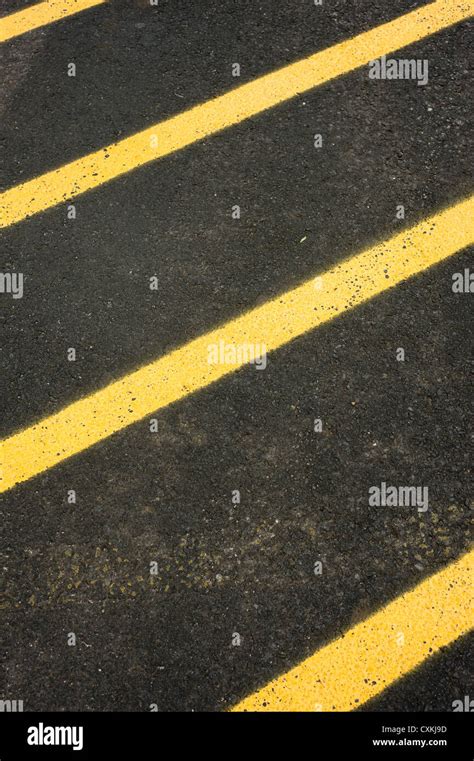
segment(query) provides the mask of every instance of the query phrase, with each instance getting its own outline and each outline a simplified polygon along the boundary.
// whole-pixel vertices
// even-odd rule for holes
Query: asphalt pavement
[[[265,371],[247,366],[157,412],[157,433],[150,432],[149,416],[1,495],[5,595],[2,613],[4,664],[0,695],[24,700],[26,710],[145,711],[153,703],[162,711],[210,711],[227,709],[468,551],[473,538],[470,439],[471,294],[452,293],[452,275],[472,266],[472,249],[468,248],[269,354]],[[1,230],[2,272],[24,272],[24,298],[2,294],[3,439],[384,239],[467,197],[471,190],[468,77],[470,23],[464,21],[409,46],[399,57],[429,60],[429,82],[370,80],[366,65],[77,197],[72,220],[66,202]],[[384,2],[238,0],[160,1],[155,8],[144,2],[109,2],[5,42],[0,48],[6,75],[0,92],[2,187],[10,188],[303,58],[425,5],[411,0]],[[472,639],[466,634],[362,706],[369,711],[448,711],[472,689]],[[368,506],[368,489],[379,483],[429,486],[430,508]],[[4,16],[29,5],[10,1],[1,7]],[[314,148],[314,134],[322,134],[322,148]],[[76,64],[76,77],[66,74],[70,63]]]

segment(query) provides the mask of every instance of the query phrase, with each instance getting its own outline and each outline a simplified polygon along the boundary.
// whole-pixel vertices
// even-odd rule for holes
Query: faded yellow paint
[[[474,241],[474,195],[351,258],[342,261],[329,270],[205,334],[29,427],[0,442],[2,469],[0,491],[4,491],[50,468],[162,408],[173,403],[235,371],[246,363],[245,357],[239,356],[235,364],[209,363],[209,347],[219,345],[265,345],[267,352],[277,349],[312,329],[361,304],[445,259]]]
[[[473,590],[474,550],[399,597],[292,669],[249,696],[234,707],[232,711],[349,711],[357,708],[378,695],[390,685],[411,671],[440,650],[468,632],[474,625],[474,594]]]
[[[371,60],[416,42],[471,16],[474,10],[474,0],[438,0],[416,10],[234,89],[223,95],[188,110],[124,139],[7,190],[0,197],[0,226],[5,227],[64,202],[150,162],[168,155],[251,117],[366,64]]]
[[[29,6],[22,10],[0,18],[0,43],[4,42],[8,40],[43,26],[56,22],[90,8],[107,2],[109,0],[48,0]]]

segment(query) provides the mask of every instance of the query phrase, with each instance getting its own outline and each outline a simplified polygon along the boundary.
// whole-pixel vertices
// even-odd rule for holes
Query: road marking
[[[5,227],[64,202],[148,163],[173,153],[203,139],[366,64],[371,60],[407,46],[469,17],[474,12],[474,0],[438,0],[403,16],[234,89],[223,95],[197,106],[122,140],[9,189],[0,194],[0,227]]]
[[[150,363],[1,442],[3,468],[0,491],[4,491],[50,468],[136,422],[237,370],[249,361],[242,353],[235,357],[235,364],[209,363],[209,346],[259,346],[265,345],[267,352],[277,349],[310,330],[361,304],[412,276],[445,259],[474,242],[474,199],[473,195],[351,258],[342,261],[329,270],[257,307]]]
[[[58,21],[87,9],[107,2],[109,0],[47,0],[37,4],[29,6],[23,10],[8,15],[0,19],[0,43],[4,42],[15,37],[26,33],[32,30],[52,23]]]
[[[404,676],[440,650],[470,631],[474,624],[473,612],[474,598],[472,581],[474,570],[474,550],[406,592],[283,675],[277,678],[233,707],[231,711],[348,711],[356,709],[379,694],[397,680]]]

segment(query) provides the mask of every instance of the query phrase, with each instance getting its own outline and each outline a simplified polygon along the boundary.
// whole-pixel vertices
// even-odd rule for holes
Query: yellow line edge
[[[132,372],[0,442],[1,458],[0,493],[49,469],[159,410],[215,382],[248,363],[243,355],[232,364],[210,361],[210,348],[224,344],[238,347],[244,344],[262,348],[268,353],[382,293],[451,256],[474,242],[474,195],[449,207],[337,264],[300,285],[200,336],[152,362]]]
[[[284,674],[276,678],[229,709],[230,712],[294,711],[353,711],[377,696],[438,652],[469,632],[474,626],[473,614],[474,602],[473,584],[474,570],[474,551],[470,551],[395,599]]]
[[[25,34],[31,31],[56,22],[85,10],[108,2],[108,0],[48,0],[28,6],[24,9],[0,18],[0,43],[4,42]]]
[[[174,153],[211,135],[215,134],[369,63],[369,61],[419,41],[470,17],[474,11],[474,0],[437,0],[411,12],[254,80],[110,145],[13,187],[0,194],[0,227],[7,227],[74,198],[144,165]]]

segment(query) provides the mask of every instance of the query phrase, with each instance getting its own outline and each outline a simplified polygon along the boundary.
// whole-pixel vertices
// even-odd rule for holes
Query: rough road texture
[[[222,710],[282,672],[403,591],[458,557],[470,543],[469,376],[470,295],[451,292],[452,274],[472,263],[472,252],[467,251],[270,355],[265,373],[249,367],[159,413],[159,433],[150,435],[147,419],[3,496],[4,658],[0,695],[24,700],[26,710],[146,710],[154,702],[163,710]],[[18,301],[1,296],[5,319],[2,343],[4,396],[3,435],[8,435],[373,243],[469,194],[467,118],[468,25],[463,23],[408,48],[407,57],[429,59],[430,81],[424,88],[412,81],[370,82],[366,67],[77,199],[77,218],[69,221],[63,205],[2,232],[2,270],[25,272],[25,297]],[[2,45],[5,73],[1,89],[3,187],[8,188],[235,87],[231,64],[240,62],[242,83],[422,5],[412,1],[311,3],[219,0],[170,2],[151,8],[144,2],[113,2]],[[467,637],[386,691],[364,710],[447,710],[472,689]],[[411,508],[368,508],[368,487],[383,482],[430,485],[430,510],[423,514]],[[312,135],[324,133],[324,149],[315,152]],[[406,206],[405,222],[394,219],[397,203]],[[77,362],[66,361],[67,347],[77,347]],[[314,418],[324,419],[323,434],[313,433]],[[241,205],[241,220],[231,219],[232,205]],[[66,76],[69,62],[77,63],[76,78]],[[158,275],[158,292],[147,288],[152,275]],[[405,348],[406,362],[396,362],[397,347]],[[158,561],[158,576],[149,576],[150,561]],[[239,506],[230,501],[235,488],[242,494]],[[324,562],[321,577],[312,572],[317,560]],[[76,490],[77,504],[66,502],[70,489]],[[71,631],[78,637],[75,648],[66,643]]]

